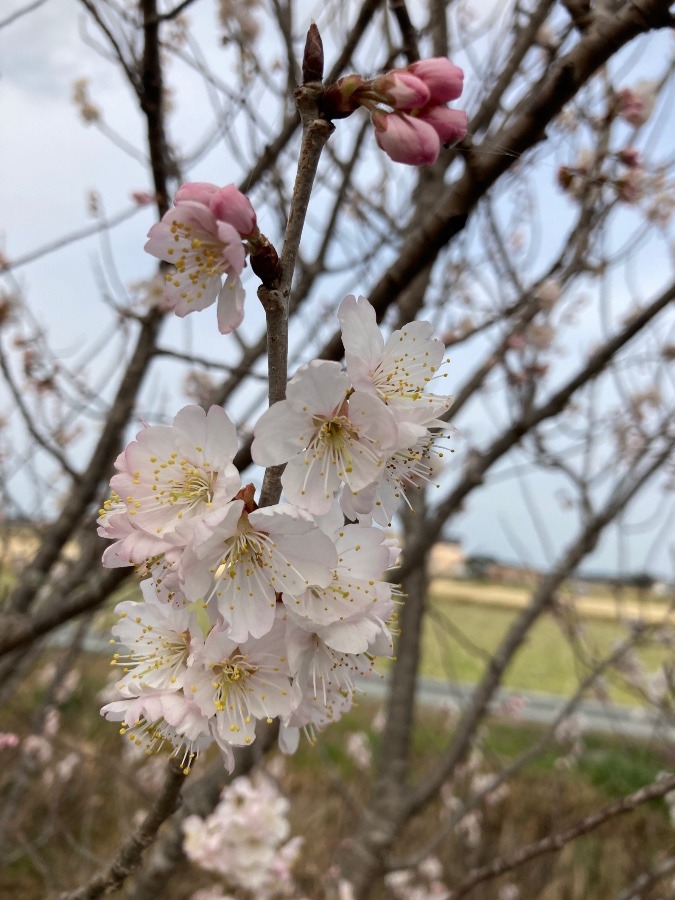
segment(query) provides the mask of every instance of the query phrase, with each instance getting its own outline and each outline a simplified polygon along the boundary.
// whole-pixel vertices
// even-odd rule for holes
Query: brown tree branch
[[[100,872],[86,885],[73,891],[60,894],[60,900],[94,900],[118,888],[128,878],[141,862],[143,851],[154,842],[160,827],[175,811],[179,802],[179,796],[186,777],[182,767],[176,759],[170,759],[164,783],[152,807],[137,830],[121,847],[111,865]]]
[[[304,224],[321,153],[334,129],[332,124],[318,115],[318,100],[324,90],[320,83],[311,82],[298,88],[295,96],[302,123],[303,135],[291,204],[280,260],[281,274],[278,284],[261,286],[258,293],[266,313],[269,392],[269,405],[285,398],[288,375],[288,322],[291,287]],[[259,500],[261,507],[277,503],[281,494],[281,477],[284,466],[271,466],[266,470]]]

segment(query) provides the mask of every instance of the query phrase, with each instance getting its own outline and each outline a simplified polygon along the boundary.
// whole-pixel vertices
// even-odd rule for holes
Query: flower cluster
[[[258,421],[251,453],[260,466],[288,462],[282,481],[286,502],[258,509],[252,483],[242,487],[233,459],[238,445],[235,427],[221,407],[186,406],[170,425],[146,426],[118,457],[110,495],[99,515],[99,533],[112,542],[102,557],[106,567],[137,565],[142,573],[142,602],[124,601],[116,607],[120,620],[112,632],[121,646],[112,662],[123,669],[114,698],[101,710],[136,744],[151,752],[168,742],[187,770],[198,753],[216,741],[231,768],[234,747],[253,742],[258,720],[280,718],[280,744],[287,753],[296,748],[301,727],[310,733],[342,715],[352,705],[356,678],[373,672],[374,657],[392,653],[392,637],[387,623],[394,615],[392,588],[382,575],[395,561],[399,550],[376,524],[388,524],[409,485],[431,478],[433,445],[449,400],[426,390],[441,365],[444,349],[427,322],[413,322],[384,340],[367,299],[348,296],[338,310],[346,356],[346,372],[336,363],[315,360],[302,368],[288,386],[288,399],[272,406]]]
[[[211,814],[203,819],[195,815],[187,816],[182,825],[184,836],[183,848],[188,858],[205,870],[224,876],[232,888],[242,888],[261,900],[272,897],[297,895],[291,872],[302,843],[302,838],[289,838],[290,828],[288,818],[289,804],[268,778],[254,776],[254,778],[240,777],[224,788],[220,801]]]
[[[296,506],[320,517],[330,509],[338,490],[341,508],[348,519],[388,525],[410,486],[431,480],[439,453],[433,448],[438,430],[446,427],[438,417],[449,408],[450,400],[426,390],[442,364],[444,345],[432,336],[432,324],[423,321],[411,322],[390,335],[386,343],[376,323],[375,311],[365,298],[349,296],[342,301],[338,310],[346,361],[346,371],[336,362],[315,360],[301,368],[287,386],[287,399],[276,403],[257,421],[251,455],[260,467],[287,463],[282,479],[284,494]]]
[[[368,81],[357,75],[348,75],[341,79],[327,91],[323,101],[324,110],[329,117],[336,118],[349,115],[361,105],[370,111],[378,145],[393,161],[418,166],[432,163],[437,159],[442,144],[453,144],[465,137],[467,129],[467,115],[463,110],[449,109],[446,104],[459,98],[463,88],[463,71],[445,58],[439,57],[416,62],[403,69],[397,69]]]
[[[441,363],[444,349],[427,322],[412,322],[384,340],[367,299],[348,296],[338,310],[346,356],[346,372],[336,363],[315,360],[302,368],[288,386],[288,399],[272,406],[258,421],[251,454],[263,466],[288,462],[283,478],[284,502],[258,509],[253,483],[243,486],[233,460],[237,447],[236,429],[222,408],[187,405],[169,425],[146,426],[118,457],[110,495],[99,515],[99,533],[111,541],[102,558],[107,567],[136,565],[142,573],[142,601],[122,601],[113,633],[120,646],[112,662],[123,669],[114,696],[101,710],[137,745],[151,752],[168,742],[187,770],[198,753],[216,741],[231,768],[234,748],[254,741],[257,721],[279,718],[281,749],[294,751],[302,728],[309,733],[340,717],[352,705],[356,678],[373,672],[375,657],[392,653],[393,586],[384,580],[384,572],[394,563],[399,551],[376,524],[388,524],[407,488],[432,475],[434,444],[448,400],[427,390]]]
[[[149,232],[145,250],[154,257],[171,264],[172,268],[166,276],[165,305],[181,317],[211,305],[217,300],[217,315],[219,331],[226,334],[237,328],[243,319],[244,291],[240,280],[248,247],[258,237],[256,215],[248,199],[232,184],[219,188],[214,184],[196,182],[182,185],[174,199],[174,205]]]

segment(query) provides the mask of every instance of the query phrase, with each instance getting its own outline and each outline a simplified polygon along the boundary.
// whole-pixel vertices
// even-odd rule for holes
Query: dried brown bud
[[[324,57],[322,40],[318,29],[315,23],[312,23],[307,33],[302,65],[303,84],[310,82],[321,82],[323,79]]]
[[[269,241],[261,235],[261,240],[257,241],[251,248],[250,263],[252,270],[261,280],[264,285],[269,288],[275,288],[278,284],[281,277],[281,267],[277,251]]]
[[[569,190],[573,183],[574,173],[566,166],[560,166],[557,172],[557,181],[560,187],[564,190]]]
[[[254,499],[255,487],[253,483],[249,483],[242,488],[235,497],[235,499],[240,499],[244,501],[244,505],[243,512],[250,513],[259,508]]]

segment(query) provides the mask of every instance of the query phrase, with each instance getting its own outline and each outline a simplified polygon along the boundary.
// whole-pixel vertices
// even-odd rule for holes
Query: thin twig
[[[630,812],[646,802],[664,796],[675,789],[675,774],[661,779],[622,798],[583,818],[567,828],[520,848],[512,854],[493,860],[490,864],[471,871],[449,895],[449,900],[458,900],[479,884],[498,877],[528,861],[544,854],[558,851],[572,841],[592,831],[616,816]]]
[[[103,871],[98,873],[88,884],[74,891],[62,893],[59,900],[93,900],[119,887],[140,863],[143,850],[153,843],[160,827],[175,811],[179,802],[179,795],[185,780],[185,774],[178,760],[172,758],[169,762],[163,787],[154,804],[135,833],[122,845],[111,865]]]
[[[296,91],[296,102],[303,126],[302,142],[288,220],[280,259],[281,275],[278,285],[260,287],[258,293],[267,317],[267,344],[269,389],[268,396],[270,405],[285,398],[288,375],[288,321],[291,287],[307,210],[321,154],[334,128],[333,124],[318,116],[318,100],[324,88],[318,83],[313,82],[302,86]],[[261,506],[277,503],[281,493],[282,466],[273,466],[266,469],[259,502]]]
[[[44,4],[47,0],[36,0],[26,6],[16,10],[4,19],[0,21],[0,29],[1,29],[17,20],[27,14],[35,10]]]

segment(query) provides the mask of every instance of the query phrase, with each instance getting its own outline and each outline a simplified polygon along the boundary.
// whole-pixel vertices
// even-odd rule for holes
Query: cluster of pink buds
[[[442,144],[453,144],[465,137],[467,130],[467,116],[465,111],[449,108],[446,104],[459,98],[463,88],[463,71],[446,58],[439,57],[416,62],[403,69],[397,69],[368,81],[357,75],[345,76],[328,89],[323,99],[323,110],[329,118],[341,118],[349,115],[361,105],[370,111],[378,145],[393,161],[418,166],[433,163],[437,158]]]

